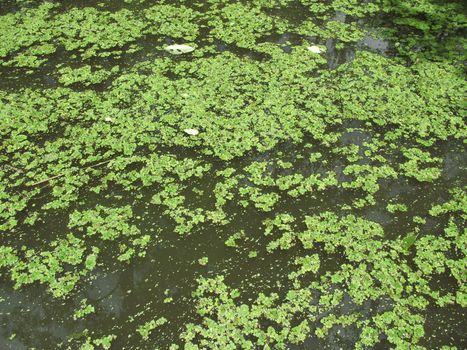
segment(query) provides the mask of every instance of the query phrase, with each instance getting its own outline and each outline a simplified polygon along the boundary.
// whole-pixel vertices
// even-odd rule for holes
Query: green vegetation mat
[[[246,349],[466,349],[467,245],[465,53],[467,20],[464,2],[428,0],[340,0],[68,1],[0,0],[0,349],[216,349],[223,350]]]

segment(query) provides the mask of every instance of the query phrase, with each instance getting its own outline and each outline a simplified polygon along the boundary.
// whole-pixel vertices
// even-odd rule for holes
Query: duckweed
[[[0,156],[0,348],[115,349],[329,349],[463,349],[466,340],[463,328],[467,303],[465,222],[467,218],[465,140],[465,10],[463,2],[355,0],[160,1],[156,4],[145,0],[60,2],[19,0],[5,1],[0,10]]]

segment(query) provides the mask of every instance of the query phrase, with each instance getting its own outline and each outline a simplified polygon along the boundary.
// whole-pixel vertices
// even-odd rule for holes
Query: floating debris
[[[194,47],[184,44],[175,44],[166,47],[165,50],[170,53],[176,55],[187,53],[194,51],[195,49]]]
[[[315,46],[310,46],[306,48],[311,52],[316,53],[318,54],[321,53],[326,50],[319,47],[314,45]]]
[[[185,129],[184,132],[189,135],[194,136],[198,135],[199,133],[200,132],[196,129]]]

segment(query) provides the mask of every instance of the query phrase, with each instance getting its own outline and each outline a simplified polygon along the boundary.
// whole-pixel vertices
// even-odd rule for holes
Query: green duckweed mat
[[[0,0],[0,349],[189,349],[295,349],[466,349],[467,246],[465,50],[466,8],[462,1],[410,0],[351,0],[151,1],[147,0],[79,1]]]

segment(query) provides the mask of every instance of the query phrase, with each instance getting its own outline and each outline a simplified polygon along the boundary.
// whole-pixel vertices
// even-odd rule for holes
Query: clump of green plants
[[[95,312],[95,309],[93,305],[87,303],[87,299],[82,299],[80,303],[80,305],[79,309],[76,310],[73,316],[74,319],[80,319],[90,314]]]
[[[82,67],[77,68],[65,67],[59,70],[60,75],[59,82],[66,86],[78,83],[84,84],[82,85],[86,86],[101,83],[111,76],[112,73],[118,72],[119,68],[118,66],[113,67],[111,71],[108,71],[104,69],[96,70],[93,71],[91,66],[87,65]]]
[[[63,297],[70,293],[81,278],[94,269],[99,253],[99,248],[93,246],[86,255],[87,249],[83,241],[70,233],[63,239],[55,240],[50,243],[51,250],[37,251],[34,249],[23,249],[17,251],[10,247],[2,246],[0,250],[2,258],[0,267],[9,267],[10,271],[10,275],[16,289],[21,287],[21,286],[37,282],[47,285],[50,292],[56,297]]]
[[[152,331],[159,327],[163,325],[167,322],[167,318],[161,317],[156,320],[152,320],[147,322],[139,327],[138,328],[137,330],[141,337],[145,340],[149,339],[149,337]]]

